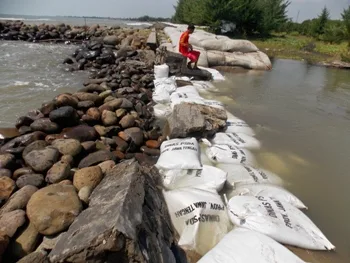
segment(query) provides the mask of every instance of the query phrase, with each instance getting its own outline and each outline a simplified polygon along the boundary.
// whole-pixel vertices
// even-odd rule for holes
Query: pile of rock
[[[98,38],[82,44],[72,55],[64,60],[64,64],[70,64],[72,70],[83,70],[93,68],[97,70],[101,70],[98,75],[111,75],[115,74],[114,69],[109,67],[108,65],[117,65],[121,62],[128,60],[132,60],[132,63],[138,65],[144,65],[145,62],[150,68],[152,66],[155,60],[155,53],[146,46],[146,40],[135,35],[128,37],[123,34],[121,36],[113,35]],[[118,79],[118,76],[114,76],[115,79]],[[140,64],[136,61],[144,62]]]
[[[50,259],[54,262],[61,262],[74,259],[76,253],[84,263],[87,259],[98,262],[112,256],[105,251],[114,251],[112,257],[121,258],[130,255],[141,257],[143,252],[135,245],[141,242],[143,249],[158,243],[158,247],[149,250],[150,258],[172,255],[170,248],[173,244],[172,229],[168,219],[160,218],[167,215],[166,208],[160,208],[164,202],[154,200],[163,198],[150,175],[144,177],[143,168],[135,160],[142,164],[153,164],[159,156],[159,146],[164,139],[161,135],[160,128],[155,124],[151,105],[153,82],[153,67],[141,61],[139,54],[135,53],[117,64],[102,64],[100,70],[95,72],[93,78],[85,83],[85,87],[72,94],[66,93],[59,95],[52,101],[43,104],[41,108],[30,112],[17,120],[16,126],[21,136],[1,141],[0,158],[0,255],[6,251],[6,262],[14,261],[36,250],[39,252],[30,255],[36,263],[47,256],[42,251],[54,249],[58,236],[75,222],[67,233],[68,237],[61,242]],[[94,215],[104,216],[105,221],[96,221],[96,227],[85,225],[93,222]],[[122,202],[133,202],[128,208],[134,207],[135,211],[126,212]],[[135,213],[125,215],[136,220],[128,225],[123,218],[125,213]],[[89,236],[84,238],[84,244],[77,234],[80,230]],[[147,231],[142,233],[135,232],[141,223]],[[73,243],[68,253],[65,244],[68,240]],[[135,242],[135,237],[140,235],[143,240]],[[163,262],[174,262],[168,259],[163,258]],[[87,245],[79,248],[75,244]],[[110,196],[106,193],[114,189]],[[147,262],[138,258],[139,262]],[[104,230],[100,232],[102,225]]]
[[[7,40],[20,40],[32,42],[49,41],[61,42],[70,41],[80,41],[97,37],[102,37],[110,35],[116,35],[120,43],[123,39],[129,39],[145,43],[150,31],[149,29],[123,29],[118,26],[107,27],[98,25],[86,26],[72,26],[61,23],[57,25],[51,25],[47,24],[35,25],[24,24],[23,21],[7,21],[3,22],[0,22],[0,39]]]

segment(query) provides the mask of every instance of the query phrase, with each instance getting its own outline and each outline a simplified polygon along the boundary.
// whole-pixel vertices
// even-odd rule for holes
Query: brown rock
[[[131,136],[123,131],[121,132],[119,132],[118,135],[121,139],[127,142],[130,142],[131,140]]]
[[[101,113],[98,108],[94,107],[93,108],[89,108],[86,113],[89,116],[94,120],[97,121],[99,121],[101,117]]]
[[[135,118],[131,115],[129,114],[125,116],[120,120],[119,124],[120,124],[122,128],[126,129],[127,128],[133,127],[133,126],[135,123]]]
[[[112,160],[107,161],[103,162],[98,165],[101,169],[102,172],[105,176],[110,170],[111,172],[112,168],[117,164]]]
[[[124,117],[126,115],[127,111],[124,109],[117,109],[116,112],[117,117],[120,118]]]
[[[107,128],[103,126],[99,125],[95,125],[94,127],[97,132],[100,136],[105,136],[107,133]]]
[[[57,183],[58,183],[68,178],[70,174],[70,168],[71,170],[70,164],[69,164],[65,162],[58,162],[54,164],[47,173],[45,181],[52,184]]]
[[[16,186],[14,181],[10,178],[6,176],[2,176],[1,178],[0,176],[0,201],[6,200],[10,197]]]
[[[0,152],[2,152],[4,153],[8,151],[15,151],[19,153],[23,151],[24,147],[37,140],[43,139],[46,136],[45,133],[37,131],[32,133],[23,135],[15,138],[11,140],[4,145],[0,148]]]
[[[153,149],[157,149],[159,148],[161,143],[156,140],[149,140],[147,141],[146,142],[146,146],[149,148]]]
[[[27,206],[27,215],[30,221],[41,234],[46,235],[53,235],[62,231],[69,227],[69,226],[79,214],[82,209],[82,205],[76,192],[74,187],[72,186],[57,184],[53,184],[37,191],[30,199]]]
[[[4,168],[6,169],[8,168],[12,168],[15,162],[15,156],[11,154],[7,153],[5,154],[0,154],[0,168]]]
[[[120,160],[126,159],[125,158],[125,154],[122,152],[118,150],[116,151],[114,151],[113,154]]]
[[[46,116],[48,116],[50,112],[54,110],[56,107],[56,102],[52,101],[47,103],[42,104],[41,108],[40,109],[41,112]]]
[[[128,143],[121,138],[117,136],[118,137],[113,137],[113,138],[115,141],[117,145],[116,151],[117,150],[124,152],[128,149],[129,146]]]
[[[73,165],[74,159],[71,155],[63,155],[61,158],[61,162],[71,165]]]
[[[113,93],[111,90],[107,90],[102,92],[98,95],[102,98],[103,98],[103,100],[109,96]]]
[[[16,180],[21,176],[26,174],[30,174],[34,173],[32,169],[28,167],[22,167],[24,168],[20,168],[16,170],[15,171],[12,178],[15,180]]]
[[[92,101],[79,101],[77,107],[79,109],[87,109],[95,106],[94,102]]]
[[[56,97],[56,105],[59,107],[66,106],[70,106],[76,108],[78,104],[79,100],[71,95],[66,94],[62,94]]]
[[[59,183],[61,185],[73,185],[73,182],[69,180],[64,180]]]
[[[105,110],[102,113],[102,114],[101,118],[104,125],[107,126],[115,125],[117,122],[117,118],[115,113],[111,111]]]
[[[40,188],[44,183],[44,176],[41,174],[26,174],[20,177],[16,180],[16,184],[18,188],[23,188],[24,186],[31,185]]]
[[[95,105],[100,105],[102,103],[103,99],[96,94],[84,92],[78,92],[73,94],[74,97],[78,98],[79,101],[93,101]]]
[[[51,144],[54,140],[59,139],[63,138],[62,137],[62,135],[58,134],[50,134],[52,135],[48,135],[45,137],[45,141],[47,144]]]
[[[91,166],[93,167],[89,167],[83,168],[75,172],[73,182],[74,186],[79,190],[85,186],[90,186],[88,187],[94,188],[99,184],[103,177],[102,169],[98,166]]]
[[[25,210],[27,204],[30,198],[38,189],[37,187],[31,185],[27,185],[20,189],[11,196],[10,198],[0,210],[0,214],[1,214],[13,211],[18,209],[22,209]]]
[[[10,238],[13,237],[19,227],[21,227],[25,222],[26,221],[25,216],[25,211],[21,210],[15,210],[10,212],[4,213],[0,215],[0,231],[2,231],[6,233]]]
[[[99,108],[100,112],[103,112],[105,110],[111,111],[115,111],[122,105],[123,101],[124,100],[117,98],[119,99],[112,98],[114,99],[110,101],[105,103],[101,106]]]
[[[96,149],[96,143],[93,141],[87,141],[85,142],[84,142],[81,144],[85,152],[89,153],[95,151]]]
[[[19,259],[25,256],[34,251],[39,240],[40,236],[33,224],[29,224],[19,235],[11,244],[10,247],[11,255],[18,259]]]
[[[98,135],[95,129],[92,127],[85,125],[81,125],[65,130],[62,134],[64,139],[76,139],[81,142],[90,141],[91,141],[95,140],[98,136]]]
[[[82,148],[81,144],[78,140],[74,139],[58,139],[52,142],[52,146],[57,149],[63,155],[69,155],[73,156],[73,157],[77,155],[81,152]]]

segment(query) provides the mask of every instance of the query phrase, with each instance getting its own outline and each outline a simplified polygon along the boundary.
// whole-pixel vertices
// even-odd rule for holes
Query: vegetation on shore
[[[313,63],[337,61],[350,62],[350,6],[341,13],[341,20],[331,20],[327,6],[320,10],[320,14],[317,18],[306,20],[301,23],[294,22],[287,17],[287,11],[290,1],[286,0],[178,0],[173,18],[173,22],[184,23],[191,23],[199,25],[207,26],[211,32],[219,33],[222,25],[225,23],[231,23],[235,25],[235,31],[228,34],[234,38],[245,38],[251,40],[262,50],[272,57],[286,58],[304,60]]]

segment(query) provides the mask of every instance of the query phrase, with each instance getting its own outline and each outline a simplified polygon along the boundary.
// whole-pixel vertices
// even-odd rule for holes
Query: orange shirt
[[[189,52],[188,48],[189,44],[189,31],[185,31],[181,36],[180,39],[179,48],[179,52],[183,54],[187,54]]]

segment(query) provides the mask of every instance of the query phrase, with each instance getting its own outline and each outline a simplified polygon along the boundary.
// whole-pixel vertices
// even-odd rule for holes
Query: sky
[[[131,17],[138,17],[144,15],[163,17],[171,17],[174,12],[173,6],[178,0],[0,0],[0,14],[33,15],[42,15],[53,16],[57,15],[68,16],[96,16],[124,18]],[[350,5],[350,0],[290,0],[291,4],[288,9],[288,16],[294,20],[300,22],[306,19],[313,18],[317,16],[325,5],[330,11],[331,17],[335,19],[340,18],[340,14],[344,8]]]

